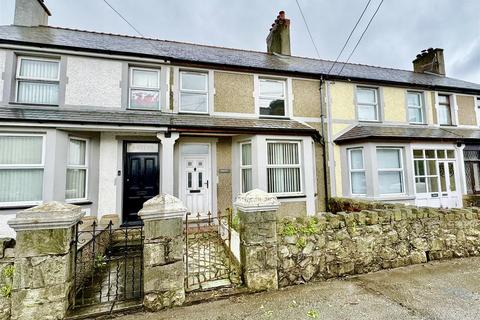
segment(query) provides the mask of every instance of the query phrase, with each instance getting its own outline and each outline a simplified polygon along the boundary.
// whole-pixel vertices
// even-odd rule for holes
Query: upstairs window
[[[407,94],[408,114],[408,118],[410,123],[417,124],[421,124],[425,123],[425,116],[423,98],[423,94],[420,92],[415,92],[409,91]]]
[[[208,113],[208,73],[186,71],[180,71],[180,104],[179,111],[189,113]]]
[[[259,111],[260,115],[269,116],[286,117],[286,105],[285,101],[286,93],[286,81],[282,80],[259,78]]]
[[[299,142],[267,142],[267,187],[269,193],[278,193],[282,194],[301,193],[301,167],[299,149]]]
[[[50,59],[27,57],[19,57],[17,62],[16,83],[16,102],[21,103],[35,104],[52,105],[58,105],[59,87],[59,71],[60,69],[58,60]]]
[[[75,200],[87,198],[86,194],[87,176],[87,140],[76,138],[70,138],[67,163],[66,184],[66,191],[65,198],[68,200]]]
[[[160,109],[160,70],[154,69],[139,68],[131,67],[130,72],[129,104],[129,109],[153,109],[157,110]]]
[[[352,195],[366,195],[366,176],[364,160],[363,152],[363,148],[357,148],[353,149],[348,150],[349,169],[351,190],[350,190]]]
[[[25,134],[9,135],[0,135],[0,203],[5,204],[11,203],[34,202],[42,201],[43,187],[44,157],[44,137],[40,135],[29,135]]]
[[[441,125],[452,125],[452,112],[450,100],[450,95],[438,95],[438,123]]]
[[[380,119],[379,115],[378,92],[377,88],[373,88],[357,87],[357,112],[359,121],[379,121]]]
[[[252,146],[250,142],[246,143],[241,143],[241,162],[240,166],[241,172],[241,192],[244,193],[252,190]]]

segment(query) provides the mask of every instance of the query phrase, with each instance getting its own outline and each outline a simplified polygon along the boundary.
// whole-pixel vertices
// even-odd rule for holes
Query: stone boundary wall
[[[334,199],[336,208],[354,208],[357,212],[322,213],[310,218],[284,219],[277,224],[278,242],[278,274],[280,287],[316,280],[370,272],[426,262],[433,260],[480,255],[480,208],[456,209],[445,210],[432,208],[422,208],[400,205],[370,203],[341,199]],[[366,205],[370,210],[361,209]]]
[[[11,311],[11,294],[13,283],[14,264],[15,246],[15,240],[10,238],[0,238],[0,320],[6,320],[10,319]]]

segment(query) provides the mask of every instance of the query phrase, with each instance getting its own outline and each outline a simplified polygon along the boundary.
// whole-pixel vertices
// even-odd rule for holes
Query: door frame
[[[161,166],[162,166],[160,153],[161,151],[161,145],[159,141],[153,140],[123,140],[121,144],[121,151],[122,155],[121,157],[122,161],[121,166],[121,174],[120,178],[121,184],[120,201],[120,208],[121,208],[119,216],[120,216],[122,225],[124,223],[125,197],[126,175],[127,169],[126,171],[127,161],[127,153],[128,148],[127,147],[129,143],[141,143],[158,144],[158,150],[157,154],[158,160],[157,162],[158,166],[158,180],[159,192],[161,192]]]
[[[208,149],[209,151],[207,156],[209,163],[209,168],[207,176],[209,183],[209,190],[208,195],[209,209],[212,215],[216,216],[217,208],[217,185],[218,181],[216,173],[217,169],[216,157],[217,153],[216,144],[218,140],[217,138],[201,138],[191,137],[189,138],[183,138],[178,142],[177,155],[178,162],[177,169],[177,193],[179,198],[184,202],[184,193],[185,185],[183,165],[183,160],[182,149],[185,145],[194,144],[201,144],[208,145]]]

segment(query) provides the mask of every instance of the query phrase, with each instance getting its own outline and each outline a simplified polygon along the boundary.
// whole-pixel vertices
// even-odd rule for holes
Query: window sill
[[[259,119],[265,119],[282,120],[289,120],[291,119],[287,116],[275,116],[271,115],[273,116],[267,115],[259,115]]]
[[[380,120],[363,120],[357,119],[358,122],[365,123],[382,123],[382,121]]]
[[[13,105],[17,105],[34,106],[51,107],[59,107],[59,104],[50,104],[32,103],[28,103],[20,102],[10,101],[9,104]]]
[[[208,112],[199,112],[187,111],[183,111],[179,110],[178,112],[179,114],[190,115],[205,115],[207,116],[211,114],[207,111]]]
[[[299,195],[280,195],[276,196],[278,200],[279,199],[297,199],[306,198],[306,195],[302,194],[297,194]]]
[[[66,200],[66,203],[76,205],[89,205],[93,204],[93,202],[89,200],[85,199],[83,200]]]
[[[6,204],[4,205],[0,204],[0,210],[18,210],[31,208],[41,204],[40,201],[39,203],[33,204],[32,203],[28,204]]]

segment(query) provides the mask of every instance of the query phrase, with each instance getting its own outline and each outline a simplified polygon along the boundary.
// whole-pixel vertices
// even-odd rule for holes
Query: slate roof
[[[85,110],[79,111],[71,109],[60,109],[57,107],[40,107],[18,106],[14,107],[10,106],[6,107],[0,106],[0,121],[20,121],[42,123],[62,123],[104,125],[123,125],[167,127],[173,129],[188,129],[192,131],[198,130],[202,132],[213,131],[225,133],[241,132],[255,133],[270,132],[318,136],[319,132],[309,126],[293,120],[270,119],[238,118],[216,117],[205,115],[194,115],[168,114],[154,111],[126,110],[113,111],[107,110]]]
[[[316,76],[326,75],[333,63],[332,61],[291,56],[272,55],[267,53],[194,44],[93,32],[46,26],[36,27],[10,26],[0,26],[0,43],[10,43],[88,51],[160,58],[172,61],[253,69],[258,70]],[[334,78],[350,79],[360,81],[372,81],[423,87],[438,90],[454,89],[475,94],[480,93],[480,85],[452,78],[403,70],[348,63],[340,76],[330,76]],[[330,74],[336,75],[340,71],[342,64],[337,63]]]
[[[480,140],[480,129],[461,129],[449,127],[406,126],[392,126],[364,124],[359,124],[354,127],[335,139],[335,143],[340,144],[366,140],[384,140],[395,141],[424,140],[457,141],[471,141]]]

